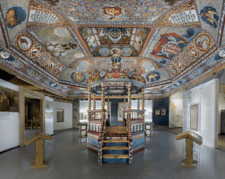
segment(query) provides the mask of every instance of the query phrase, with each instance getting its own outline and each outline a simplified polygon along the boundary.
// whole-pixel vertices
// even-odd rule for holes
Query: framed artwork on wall
[[[199,114],[198,109],[199,108],[198,104],[193,104],[195,105],[190,105],[190,129],[194,131],[198,131],[199,127],[198,124],[199,126],[198,116],[198,112]]]
[[[86,120],[88,119],[88,114],[86,113],[83,114],[83,119]]]
[[[161,109],[161,115],[166,115],[166,109]]]
[[[57,122],[64,122],[64,109],[57,109]]]
[[[117,118],[118,122],[123,122],[123,116],[124,106],[124,102],[118,102],[118,117]],[[125,102],[125,110],[127,110],[128,106],[127,102],[126,104]],[[126,116],[126,113],[125,114]]]
[[[155,111],[155,115],[160,115],[160,110],[158,109],[156,110]]]

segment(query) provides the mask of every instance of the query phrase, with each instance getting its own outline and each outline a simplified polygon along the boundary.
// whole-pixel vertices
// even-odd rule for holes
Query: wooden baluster
[[[97,109],[96,108],[96,94],[94,92],[93,97],[93,110]]]
[[[144,89],[142,89],[142,109],[143,111],[145,106],[144,101],[145,103],[144,94]]]
[[[91,110],[91,90],[89,86],[88,91],[88,110]]]
[[[102,93],[101,96],[101,102],[102,110],[106,109],[105,108],[105,101],[104,88],[104,84],[101,84]]]

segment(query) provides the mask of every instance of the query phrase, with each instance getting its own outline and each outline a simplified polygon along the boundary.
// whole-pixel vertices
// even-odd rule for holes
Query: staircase
[[[128,141],[126,140],[105,140],[104,142],[103,140],[102,157],[102,162],[105,163],[129,163],[129,152]]]

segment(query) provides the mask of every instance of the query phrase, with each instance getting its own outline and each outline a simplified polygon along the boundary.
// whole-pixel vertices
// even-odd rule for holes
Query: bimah
[[[32,143],[36,141],[36,147],[35,160],[32,160],[31,163],[35,163],[36,164],[30,167],[31,168],[39,168],[48,167],[48,165],[44,164],[42,163],[46,161],[43,160],[43,149],[42,145],[43,143],[43,139],[47,140],[51,140],[54,138],[50,135],[42,132],[37,132],[26,139],[28,140],[25,143],[26,146],[31,144]]]
[[[186,148],[186,157],[183,161],[186,163],[180,165],[180,167],[195,167],[197,166],[192,163],[197,163],[197,161],[195,160],[193,160],[193,141],[200,145],[202,144],[202,139],[203,141],[202,137],[192,131],[189,131],[181,133],[176,136],[176,140],[180,140],[185,138]]]

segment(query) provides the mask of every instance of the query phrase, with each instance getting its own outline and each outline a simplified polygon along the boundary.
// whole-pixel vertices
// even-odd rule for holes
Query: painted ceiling
[[[93,74],[101,74],[111,70],[111,57],[115,50],[122,56],[122,70],[134,74],[139,74],[146,79],[147,85],[145,92],[147,97],[170,94],[178,89],[211,75],[219,69],[224,68],[225,56],[224,16],[225,12],[223,0],[137,0],[128,0],[124,1],[118,0],[46,0],[5,0],[0,3],[0,64],[9,68],[46,88],[68,96],[83,96],[87,94],[87,80]]]

